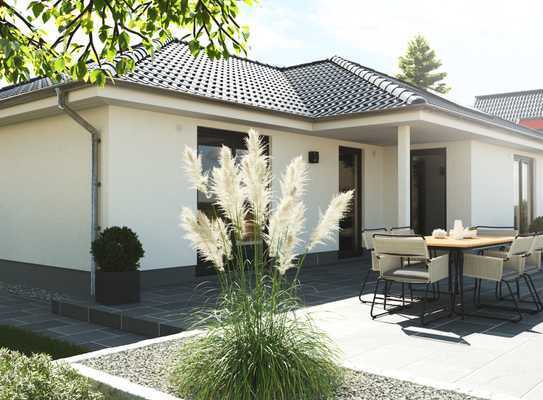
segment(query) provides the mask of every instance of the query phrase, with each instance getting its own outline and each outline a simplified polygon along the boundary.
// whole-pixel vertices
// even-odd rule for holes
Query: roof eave
[[[34,101],[41,100],[56,95],[55,90],[60,87],[68,89],[73,89],[77,88],[86,87],[90,85],[84,83],[78,82],[63,82],[57,84],[32,91],[23,93],[13,96],[2,99],[0,99],[0,109],[3,109]]]
[[[490,121],[482,118],[477,118],[476,116],[452,110],[435,105],[429,104],[424,104],[425,108],[432,110],[434,110],[465,119],[471,120],[485,125],[506,130],[512,132],[535,139],[539,141],[543,141],[543,135],[539,131],[529,128],[518,125],[518,129],[501,124],[499,121],[495,122]]]

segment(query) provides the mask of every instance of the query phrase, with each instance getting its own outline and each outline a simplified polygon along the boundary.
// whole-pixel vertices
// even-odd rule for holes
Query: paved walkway
[[[84,323],[68,318],[55,315],[50,312],[51,306],[46,302],[32,300],[0,290],[0,325],[9,325],[24,328],[47,336],[64,340],[85,347],[90,351],[137,342],[144,339],[144,337],[127,333],[122,331],[108,328],[94,324]]]
[[[518,324],[475,317],[443,319],[422,328],[419,322],[417,305],[405,313],[382,317],[374,321],[369,317],[369,305],[360,303],[357,297],[361,278],[368,267],[367,261],[358,260],[354,262],[343,262],[336,265],[307,268],[301,274],[302,287],[301,294],[308,307],[303,311],[311,313],[317,324],[331,336],[343,352],[343,362],[348,367],[398,378],[498,399],[519,398],[526,400],[543,400],[543,313],[528,315]],[[29,300],[0,291],[0,324],[12,324],[83,345],[93,349],[125,344],[140,340],[141,336],[127,334],[117,330],[53,315],[48,304]],[[142,305],[122,307],[124,312],[162,320],[175,320],[184,325],[191,308],[200,305],[216,287],[211,278],[190,284],[144,292]],[[487,286],[483,293],[483,300],[493,301],[493,286]],[[536,286],[543,289],[543,273],[536,277]],[[471,293],[466,293],[466,304],[471,303]],[[371,281],[367,289],[370,293],[374,287]],[[370,300],[372,295],[368,293],[365,298]],[[465,281],[468,288],[473,282]]]
[[[518,324],[477,317],[446,319],[439,320],[423,328],[419,323],[417,306],[407,313],[390,315],[374,320],[369,316],[370,306],[359,302],[357,296],[347,298],[306,309],[337,344],[343,353],[342,360],[347,367],[397,378],[497,399],[518,398],[529,400],[543,400],[543,313],[528,315]],[[489,300],[493,300],[493,288],[487,286],[487,292],[482,294]],[[539,275],[536,281],[537,287],[543,288],[543,276]],[[469,292],[466,296],[466,304],[471,303]],[[371,300],[372,294],[367,294],[364,299]]]

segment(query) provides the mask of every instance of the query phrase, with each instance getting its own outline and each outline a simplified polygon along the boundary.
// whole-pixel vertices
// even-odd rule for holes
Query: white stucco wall
[[[149,269],[187,265],[193,265],[197,262],[195,253],[184,239],[178,225],[181,206],[196,208],[196,192],[189,188],[190,184],[183,174],[181,156],[185,145],[196,147],[196,125],[194,121],[167,114],[117,107],[110,107],[110,134],[103,141],[103,208],[102,225],[105,227],[117,225],[131,227],[138,235],[147,253],[141,263],[142,269]]]
[[[67,117],[59,115],[0,128],[0,184],[2,189],[0,201],[0,259],[4,259],[76,269],[88,269],[90,264],[89,246],[90,234],[90,141],[87,133]],[[101,226],[124,225],[131,227],[138,233],[147,253],[141,267],[145,270],[196,264],[196,255],[178,227],[178,216],[182,205],[196,210],[196,195],[182,172],[181,154],[185,145],[197,146],[197,126],[246,132],[252,125],[227,123],[117,106],[106,106],[81,113],[102,132],[101,158],[102,180],[100,212]],[[362,149],[363,171],[362,227],[370,228],[397,225],[396,148],[375,146],[270,129],[259,129],[260,133],[270,136],[272,163],[275,179],[273,187],[277,192],[277,179],[291,159],[300,154],[306,159],[308,151],[319,151],[320,163],[309,165],[310,181],[306,194],[307,217],[307,235],[317,223],[319,209],[323,211],[338,188],[338,154],[340,145]],[[512,224],[512,161],[514,153],[534,158],[535,215],[543,215],[543,185],[538,183],[543,174],[543,159],[541,155],[475,141],[457,141],[427,145],[412,145],[413,149],[439,147],[447,148],[447,223],[450,228],[454,219],[461,218],[465,224]],[[315,251],[337,251],[337,243],[331,243]]]
[[[90,264],[90,138],[88,133],[65,115],[52,117],[0,127],[0,259],[84,270],[89,270]],[[102,131],[107,131],[107,107],[81,113]]]
[[[251,126],[182,117],[151,111],[136,110],[122,107],[110,107],[111,134],[103,140],[103,203],[103,226],[128,225],[139,234],[147,254],[142,262],[142,270],[190,265],[197,263],[195,253],[183,238],[178,223],[178,216],[182,205],[196,210],[196,192],[190,188],[182,170],[181,155],[185,144],[196,147],[198,126],[246,132]],[[267,129],[259,129],[259,133],[270,136],[271,145],[272,169],[275,177],[273,187],[276,192],[278,188],[278,178],[292,158],[301,154],[307,162],[307,151],[320,151],[320,163],[309,165],[310,182],[307,188],[306,202],[307,210],[307,235],[317,223],[319,209],[324,210],[332,197],[338,190],[338,154],[340,145],[363,149],[363,224],[379,224],[382,219],[382,148],[355,143],[308,136]],[[337,242],[315,249],[321,251],[338,250]]]

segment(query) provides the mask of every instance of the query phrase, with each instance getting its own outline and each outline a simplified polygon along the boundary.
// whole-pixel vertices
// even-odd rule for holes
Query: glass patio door
[[[357,256],[361,254],[361,198],[362,154],[360,149],[344,147],[339,147],[339,191],[342,192],[350,190],[355,190],[352,206],[340,223],[339,242],[339,257],[344,258]]]
[[[519,156],[515,156],[513,166],[514,200],[514,222],[515,228],[524,233],[529,231],[529,226],[532,221],[533,217],[533,160],[529,158]]]
[[[442,148],[415,150],[411,151],[411,225],[417,234],[430,235],[434,229],[446,229],[446,159],[446,149]]]

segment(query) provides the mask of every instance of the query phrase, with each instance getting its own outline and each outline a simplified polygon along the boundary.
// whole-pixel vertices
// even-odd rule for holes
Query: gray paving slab
[[[0,325],[4,325],[15,326],[33,331],[37,333],[87,347],[88,342],[93,344],[89,346],[89,350],[98,349],[115,345],[129,344],[135,341],[144,340],[145,338],[141,336],[129,334],[119,330],[107,329],[100,325],[85,323],[51,313],[49,304],[42,302],[21,297],[13,294],[0,291],[0,300],[2,304],[13,311],[2,313],[0,311]],[[95,340],[102,340],[115,338],[114,344],[109,345],[92,343]]]

